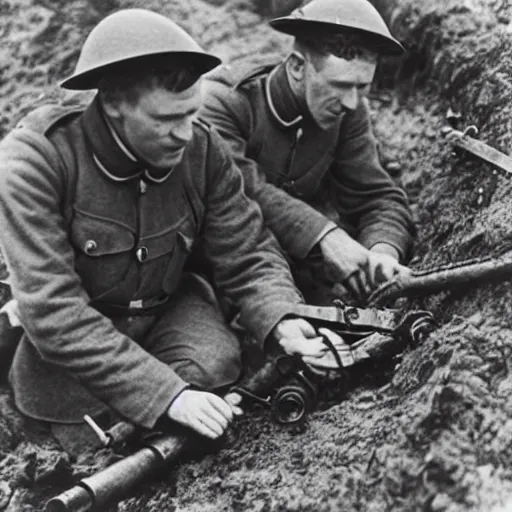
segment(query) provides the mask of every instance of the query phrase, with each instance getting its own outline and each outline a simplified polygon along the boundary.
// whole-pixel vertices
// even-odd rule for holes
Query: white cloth
[[[19,312],[18,303],[16,299],[11,299],[5,304],[0,309],[0,314],[5,313],[7,316],[11,327],[16,327],[21,326],[20,316]]]

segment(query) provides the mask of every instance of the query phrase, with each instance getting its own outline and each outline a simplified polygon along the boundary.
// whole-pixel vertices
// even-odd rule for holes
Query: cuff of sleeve
[[[266,341],[277,324],[285,317],[293,314],[293,304],[291,300],[290,302],[275,302],[269,303],[267,307],[261,309],[257,312],[252,311],[250,314],[251,319],[241,314],[240,322],[247,330],[253,334],[260,348],[264,350]],[[295,303],[300,302],[296,300]]]
[[[174,402],[182,392],[186,390],[191,388],[191,386],[187,385],[176,394],[167,405],[164,411],[158,419],[153,428],[157,430],[163,430],[165,431],[177,424],[168,416],[167,412]]]
[[[384,254],[386,254],[394,258],[398,261],[401,261],[400,253],[396,247],[388,243],[378,242],[380,243],[375,244],[371,247],[369,251]]]
[[[327,225],[322,230],[315,239],[313,246],[313,247],[317,245],[327,234],[334,230],[338,228],[338,227],[334,222],[330,221],[328,221]]]
[[[359,242],[368,249],[379,243],[385,243],[395,248],[399,255],[399,261],[404,262],[406,255],[410,253],[408,249],[410,244],[409,240],[407,236],[389,231],[385,229],[378,229],[366,234],[363,232],[359,238]]]
[[[139,416],[134,419],[137,424],[143,427],[150,429],[154,428],[158,421],[166,412],[169,407],[181,392],[190,387],[189,384],[182,380],[175,372],[171,370],[173,374],[166,385],[161,387],[158,392],[151,399]]]
[[[288,249],[291,255],[300,260],[305,259],[313,247],[330,231],[336,227],[336,226],[333,222],[326,219],[322,214],[318,213],[318,216],[306,220],[298,229],[294,229],[289,235],[293,237],[288,245]]]

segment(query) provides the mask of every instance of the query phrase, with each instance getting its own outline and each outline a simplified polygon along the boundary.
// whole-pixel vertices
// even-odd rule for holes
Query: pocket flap
[[[176,244],[176,230],[172,229],[158,234],[151,235],[147,237],[144,237],[139,240],[138,248],[145,250],[147,255],[145,260],[149,261],[173,252]]]
[[[145,248],[147,255],[146,259],[148,261],[173,252],[177,243],[180,243],[180,248],[189,253],[192,247],[194,240],[194,227],[191,217],[185,217],[172,227],[161,232],[143,237],[139,240],[138,248]]]
[[[128,227],[114,220],[101,218],[76,210],[71,225],[71,237],[73,245],[81,252],[92,257],[97,257],[112,254],[116,254],[131,251],[135,245],[135,235]]]

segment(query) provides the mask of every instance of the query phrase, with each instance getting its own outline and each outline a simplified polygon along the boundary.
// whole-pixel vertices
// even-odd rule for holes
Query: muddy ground
[[[201,512],[234,511],[270,512],[275,511],[505,511],[512,510],[512,334],[510,284],[491,284],[411,300],[406,306],[431,309],[440,325],[424,344],[404,354],[402,361],[356,369],[345,393],[328,393],[304,430],[289,431],[272,423],[264,411],[253,410],[236,426],[236,436],[223,450],[187,461],[139,488],[112,510]],[[509,154],[512,146],[512,7],[509,0],[374,0],[396,34],[409,50],[407,58],[383,61],[371,102],[376,132],[381,143],[383,160],[401,163],[401,179],[410,196],[419,231],[414,266],[420,269],[497,252],[512,244],[511,184],[487,165],[452,151],[440,132],[449,108],[461,114],[461,127],[476,124],[481,139]],[[256,9],[251,1],[189,1],[1,0],[0,5],[0,137],[33,105],[63,96],[51,85],[71,71],[86,33],[104,14],[120,7],[145,6],[169,15],[190,31],[203,45],[227,60],[246,58],[260,59],[283,54],[290,40],[266,28],[261,13],[268,12],[270,1]],[[14,410],[6,385],[0,388],[0,511],[41,511],[46,498],[60,492],[80,477],[114,460],[109,451],[71,461],[46,435],[29,430]],[[84,97],[72,96],[63,101],[85,101]]]

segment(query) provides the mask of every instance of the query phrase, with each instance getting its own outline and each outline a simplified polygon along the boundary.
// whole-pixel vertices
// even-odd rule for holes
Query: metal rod
[[[505,280],[512,279],[512,250],[495,258],[490,258],[483,261],[466,264],[462,262],[457,266],[433,271],[400,276],[386,283],[375,291],[368,299],[369,305],[376,305],[383,304],[387,301],[400,297],[433,293],[453,289],[464,284],[476,284],[498,278]]]
[[[195,436],[188,436],[183,435],[175,436],[156,436],[147,442],[147,446],[113,464],[101,471],[83,479],[76,486],[49,500],[46,505],[46,512],[84,512],[89,511],[93,508],[101,511],[105,505],[122,498],[146,477],[165,465],[177,459],[184,450],[187,444]]]

